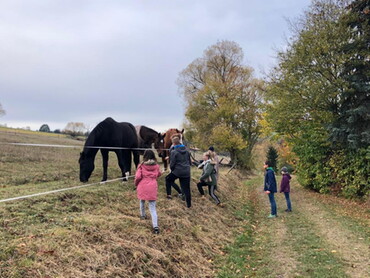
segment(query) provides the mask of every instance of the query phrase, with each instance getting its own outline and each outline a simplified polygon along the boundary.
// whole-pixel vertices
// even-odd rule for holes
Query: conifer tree
[[[270,146],[267,153],[267,161],[268,161],[272,164],[269,166],[273,168],[276,173],[277,169],[277,165],[278,153],[276,149],[272,146]]]
[[[347,89],[339,96],[340,102],[338,109],[338,118],[333,122],[331,130],[332,134],[331,138],[334,142],[338,142],[347,147],[354,149],[362,147],[366,147],[370,145],[370,68],[369,64],[370,54],[370,0],[355,0],[349,7],[350,11],[343,17],[345,27],[350,28],[350,38],[347,43],[343,46],[343,52],[348,55],[345,64],[343,72],[341,76],[348,82]]]

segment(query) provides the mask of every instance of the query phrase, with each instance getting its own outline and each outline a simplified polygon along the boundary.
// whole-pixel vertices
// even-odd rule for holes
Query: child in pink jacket
[[[156,160],[154,152],[151,150],[145,150],[143,157],[143,162],[138,166],[135,177],[135,184],[137,188],[137,196],[140,201],[140,211],[141,219],[146,219],[145,206],[145,201],[149,201],[149,208],[152,220],[153,228],[153,233],[159,234],[159,229],[157,221],[156,203],[157,197],[158,186],[157,182],[157,178],[162,174]]]

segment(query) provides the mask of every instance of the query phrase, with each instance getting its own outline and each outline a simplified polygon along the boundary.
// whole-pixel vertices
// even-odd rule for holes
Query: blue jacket
[[[276,193],[277,191],[277,185],[275,176],[274,172],[271,168],[267,168],[266,171],[264,182],[264,191],[269,191],[272,193]]]

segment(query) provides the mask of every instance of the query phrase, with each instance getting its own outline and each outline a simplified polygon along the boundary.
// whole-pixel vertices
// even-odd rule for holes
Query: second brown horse
[[[164,169],[167,170],[169,159],[169,150],[172,144],[172,140],[171,140],[174,136],[178,136],[180,138],[180,142],[182,143],[184,139],[183,132],[184,134],[184,129],[181,130],[181,131],[176,128],[170,128],[172,129],[168,129],[163,135],[163,148],[161,152],[159,152],[159,156],[163,159],[162,160],[164,167]]]

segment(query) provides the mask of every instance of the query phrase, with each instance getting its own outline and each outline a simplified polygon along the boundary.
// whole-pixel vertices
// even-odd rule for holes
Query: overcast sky
[[[109,116],[120,122],[130,122],[136,125],[141,124],[162,131],[172,127],[180,127],[184,119],[184,106],[176,82],[179,72],[195,59],[202,56],[205,49],[221,40],[233,40],[243,48],[246,64],[253,67],[257,77],[263,77],[262,70],[267,71],[274,64],[275,48],[284,48],[285,38],[289,36],[289,28],[285,18],[296,18],[309,6],[310,0],[110,0],[0,0],[0,102],[7,115],[0,117],[0,124],[12,127],[28,127],[36,131],[45,122],[52,130],[65,128],[67,122],[83,122],[91,128]]]

